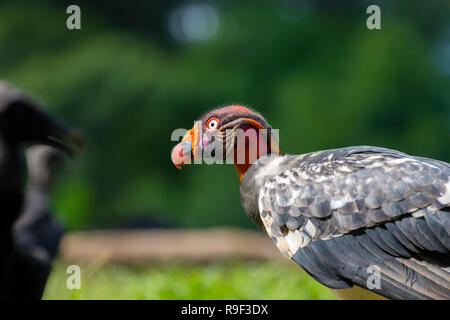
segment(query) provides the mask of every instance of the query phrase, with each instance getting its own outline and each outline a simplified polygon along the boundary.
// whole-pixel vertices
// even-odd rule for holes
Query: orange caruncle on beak
[[[199,138],[200,134],[199,130],[200,122],[195,122],[193,128],[187,131],[182,140],[182,141],[173,148],[171,156],[173,164],[179,169],[181,169],[181,165],[190,164],[192,154],[194,159],[198,159],[199,155],[199,151],[198,148],[200,139]]]

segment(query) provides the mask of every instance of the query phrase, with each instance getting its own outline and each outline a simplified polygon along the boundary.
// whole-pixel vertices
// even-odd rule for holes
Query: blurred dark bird
[[[29,268],[38,272],[43,272],[39,261],[29,257],[24,258],[19,252],[15,252],[12,233],[12,226],[21,213],[24,201],[24,190],[26,181],[27,171],[22,149],[27,146],[38,144],[48,145],[64,151],[72,155],[74,151],[82,145],[81,140],[78,135],[53,119],[35,102],[18,89],[11,86],[4,82],[0,82],[0,206],[2,213],[2,220],[0,224],[0,282],[3,288],[0,292],[0,299],[40,298],[36,295],[31,295],[32,290],[25,284],[19,286],[21,274],[17,274],[16,270],[21,270],[25,264],[29,264]]]
[[[39,145],[30,147],[26,152],[26,156],[28,168],[28,182],[24,206],[21,214],[19,218],[15,223],[13,227],[14,250],[23,260],[29,262],[20,264],[24,268],[17,273],[23,275],[15,282],[20,281],[23,287],[28,287],[27,296],[32,299],[41,297],[51,268],[51,263],[57,252],[61,238],[64,232],[63,225],[52,216],[49,195],[50,189],[57,173],[61,168],[64,162],[63,154],[57,150],[51,147]],[[42,270],[37,273],[36,268]]]
[[[247,215],[267,232],[282,253],[295,262],[320,283],[332,289],[337,296],[344,299],[370,299],[379,298],[402,299],[450,299],[450,164],[441,161],[408,155],[398,151],[378,147],[360,146],[314,152],[301,155],[281,155],[272,129],[262,116],[250,108],[239,106],[229,106],[210,111],[203,116],[172,151],[172,161],[178,167],[198,158],[234,161],[240,181],[241,203]]]

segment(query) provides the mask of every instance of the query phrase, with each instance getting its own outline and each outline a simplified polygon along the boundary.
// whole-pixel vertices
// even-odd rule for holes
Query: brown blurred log
[[[135,263],[180,260],[198,262],[206,262],[219,259],[239,258],[260,260],[277,259],[285,259],[275,246],[268,236],[261,232],[230,228],[216,228],[212,229],[162,229],[140,230],[101,230],[69,233],[63,239],[60,246],[59,254],[60,258],[67,261],[88,262],[101,255],[110,262],[131,264]]]

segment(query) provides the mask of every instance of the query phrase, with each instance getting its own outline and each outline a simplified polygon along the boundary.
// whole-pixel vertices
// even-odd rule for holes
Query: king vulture
[[[178,168],[185,164],[202,162],[234,163],[240,182],[240,193],[241,203],[248,217],[264,230],[283,254],[301,267],[317,281],[333,290],[338,297],[344,299],[370,299],[377,298],[400,299],[450,299],[450,164],[442,161],[410,155],[394,150],[369,146],[355,146],[298,155],[281,154],[274,130],[260,114],[248,107],[233,105],[215,109],[206,113],[172,150],[172,161]]]

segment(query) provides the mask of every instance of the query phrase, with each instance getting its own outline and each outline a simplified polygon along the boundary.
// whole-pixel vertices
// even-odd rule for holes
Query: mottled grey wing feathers
[[[379,154],[372,152],[364,154],[358,146],[357,153],[341,152],[342,156],[338,152],[326,151],[320,153],[292,158],[287,161],[296,162],[295,166],[268,180],[261,189],[259,200],[259,210],[271,212],[270,217],[275,227],[286,226],[290,229],[300,229],[308,221],[312,223],[315,233],[310,235],[313,239],[341,235],[360,228],[373,226],[399,217],[405,214],[424,215],[420,210],[426,208],[435,211],[449,206],[448,201],[440,202],[440,197],[447,192],[446,188],[450,174],[450,168],[443,166],[438,167],[411,157],[385,153]]]
[[[360,146],[356,147],[322,151],[304,155],[287,157],[284,164],[288,169],[270,178],[262,185],[258,201],[261,219],[267,231],[282,252],[295,261],[320,282],[332,288],[346,288],[354,284],[367,288],[367,282],[371,275],[368,270],[375,265],[381,277],[381,289],[372,290],[388,298],[415,299],[450,299],[450,275],[449,271],[450,231],[450,165],[441,161],[410,156],[397,151],[381,148]]]
[[[291,258],[300,265],[318,281],[332,288],[341,289],[348,287],[354,284],[367,288],[371,276],[378,272],[380,281],[378,288],[372,288],[376,293],[392,299],[448,299],[450,295],[450,273],[438,265],[426,262],[432,260],[421,249],[417,249],[418,255],[408,251],[389,231],[395,227],[397,233],[403,233],[393,222],[388,222],[389,227],[379,226],[371,228],[359,233],[353,232],[339,237],[326,240],[319,239],[300,249]],[[448,253],[438,258],[442,263],[445,259]],[[405,219],[416,219],[410,217]],[[411,247],[415,245],[410,242]]]
[[[433,232],[445,248],[450,248],[450,220],[449,218],[450,212],[441,211],[437,211],[434,215],[425,215],[425,218],[428,225]]]

